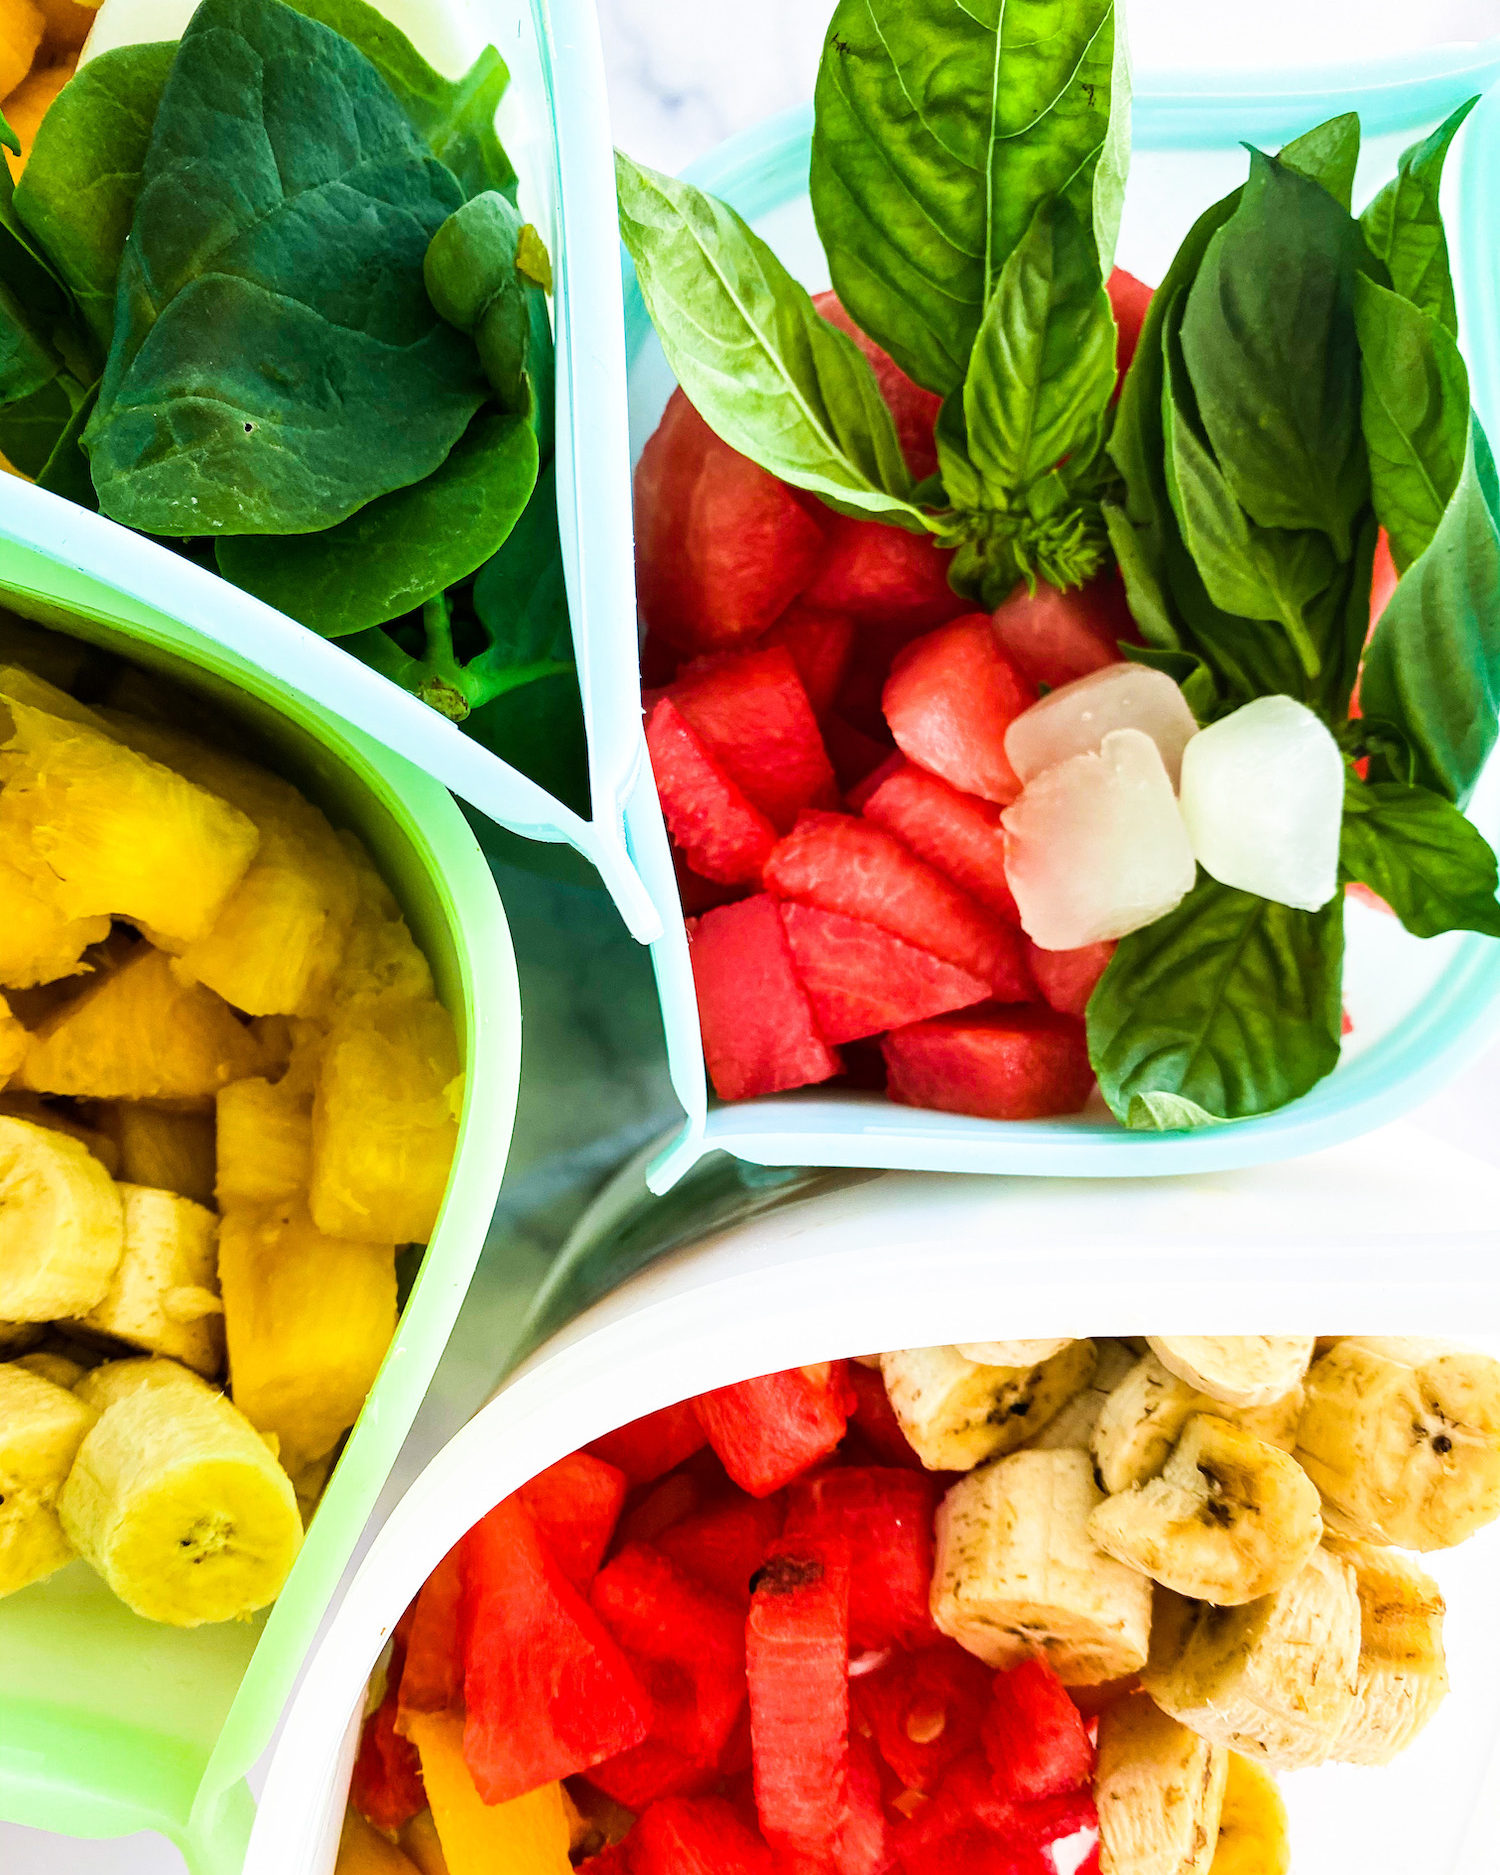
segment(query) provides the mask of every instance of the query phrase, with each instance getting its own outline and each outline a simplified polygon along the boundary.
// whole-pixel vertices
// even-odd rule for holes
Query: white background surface
[[[666,169],[678,169],[730,134],[809,97],[829,1],[825,0],[599,0],[606,59],[609,65],[616,141],[640,159]],[[1322,64],[1350,55],[1371,56],[1449,39],[1476,39],[1500,32],[1500,0],[1259,0],[1256,6],[1236,8],[1206,0],[1131,0],[1132,51],[1139,67]],[[142,1837],[96,1843],[55,1838],[0,1824],[0,1875],[180,1875],[182,1860],[159,1839]],[[1500,1168],[1500,1051],[1496,1049],[1418,1117],[1420,1123]]]

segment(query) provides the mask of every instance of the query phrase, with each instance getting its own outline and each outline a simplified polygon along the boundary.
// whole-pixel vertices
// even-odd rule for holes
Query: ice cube
[[[1126,935],[1173,909],[1191,888],[1196,876],[1193,855],[1161,753],[1152,737],[1138,728],[1109,730],[1098,751],[1071,756],[1037,775],[1001,817],[1006,835],[1006,869],[1025,932],[1044,950],[1069,950]]]
[[[1332,734],[1313,712],[1289,696],[1277,695],[1255,699],[1202,731],[1185,751],[1181,779],[1181,808],[1196,857],[1213,878],[1226,885],[1305,910],[1316,910],[1335,895],[1345,782],[1344,762]]]
[[[1199,727],[1177,684],[1165,673],[1137,663],[1117,662],[1057,688],[1011,722],[1005,735],[1006,756],[1024,784],[1055,764],[1077,755],[1097,751],[1108,732],[1126,728],[1141,730],[1155,741],[1173,786],[1177,786],[1183,749]]]

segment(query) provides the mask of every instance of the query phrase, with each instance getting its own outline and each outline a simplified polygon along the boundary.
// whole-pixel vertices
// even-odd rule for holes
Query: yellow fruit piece
[[[25,1028],[12,1013],[8,1001],[0,995],[0,1089],[4,1086],[20,1065],[27,1052],[30,1038]]]
[[[0,697],[9,702],[19,702],[65,721],[86,726],[106,735],[110,734],[107,723],[98,713],[78,701],[63,688],[20,663],[0,663]]]
[[[0,850],[0,986],[23,989],[78,973],[84,950],[108,937],[111,922],[106,914],[77,919],[68,917],[51,899],[38,892],[36,881]]]
[[[449,1875],[570,1875],[569,1830],[561,1784],[548,1784],[504,1804],[486,1805],[477,1792],[462,1755],[463,1718],[447,1713],[410,1714],[406,1728],[420,1755],[423,1779]]]
[[[228,1083],[260,1071],[259,1042],[222,1000],[201,985],[185,985],[176,977],[168,957],[142,944],[122,966],[100,979],[39,1024],[16,1084],[40,1092],[108,1100],[209,1102]]]
[[[100,1129],[117,1146],[118,1164],[115,1176],[128,1183],[174,1193],[208,1207],[214,1203],[215,1171],[215,1122],[212,1114],[166,1110],[134,1102],[116,1101],[102,1104],[97,1112]]]
[[[303,1012],[327,1016],[367,998],[427,1000],[436,996],[431,969],[407,927],[393,894],[354,835],[342,830],[337,836],[356,876],[357,903],[342,960],[321,1008]]]
[[[72,55],[75,61],[94,22],[97,8],[79,4],[74,0],[39,0],[45,20],[43,54],[51,59]]]
[[[83,1377],[87,1369],[79,1362],[61,1353],[40,1350],[19,1356],[14,1364],[47,1380],[57,1386],[71,1391]]]
[[[451,1018],[436,1001],[367,1001],[350,1006],[337,1022],[324,1050],[313,1108],[312,1215],[322,1230],[367,1241],[425,1242],[430,1239],[446,1187],[457,1142],[460,1067]]]
[[[429,1808],[420,1812],[405,1825],[400,1834],[400,1846],[423,1875],[449,1875],[432,1814]]]
[[[397,1311],[393,1245],[378,1247],[323,1235],[301,1208],[285,1207],[260,1211],[234,1211],[220,1220],[219,1277],[225,1311],[231,1390],[235,1402],[257,1428],[278,1438],[284,1464],[294,1470],[327,1453],[357,1418],[394,1334]]]
[[[1231,1751],[1216,1850],[1208,1875],[1289,1875],[1292,1866],[1289,1826],[1286,1809],[1274,1778],[1258,1764]]]
[[[124,1249],[105,1298],[78,1321],[78,1326],[126,1342],[146,1352],[175,1359],[207,1378],[219,1373],[223,1361],[222,1309],[216,1291],[217,1219],[211,1211],[175,1193],[122,1182],[118,1187],[122,1203],[125,1235]]]
[[[0,831],[8,858],[43,884],[59,909],[72,919],[110,913],[188,944],[205,933],[252,861],[259,839],[254,823],[236,807],[106,735],[14,701],[5,705],[15,731],[4,746],[6,757],[16,757],[0,797]]]
[[[0,1113],[61,1133],[79,1141],[114,1179],[121,1176],[121,1155],[116,1141],[105,1133],[82,1123],[70,1112],[52,1106],[40,1096],[21,1089],[10,1089],[0,1093]]]
[[[58,64],[34,67],[21,84],[4,99],[4,114],[21,145],[22,154],[18,157],[8,150],[4,152],[13,180],[19,180],[35,139],[37,130],[46,112],[75,69],[76,58]]]
[[[64,1134],[7,1116],[0,1118],[0,1319],[13,1322],[43,1322],[82,1314],[103,1299],[123,1250],[124,1234],[121,1199],[107,1172],[82,1144]]]
[[[346,1811],[334,1875],[417,1875],[416,1867],[402,1851],[378,1832],[350,1806]]]
[[[42,11],[30,0],[0,0],[0,96],[8,99],[29,73],[46,28]]]
[[[80,1444],[95,1419],[95,1411],[68,1390],[17,1364],[0,1364],[0,1595],[7,1595],[54,1572],[71,1558],[72,1547],[57,1516],[56,1501]]]
[[[217,1098],[217,1201],[221,1210],[245,1206],[273,1205],[306,1199],[311,1175],[312,1143],[311,1096],[284,1080],[275,1083],[259,1078],[247,1078],[222,1089]]]
[[[41,1324],[0,1319],[0,1356],[7,1359],[32,1347],[43,1338],[44,1328]]]

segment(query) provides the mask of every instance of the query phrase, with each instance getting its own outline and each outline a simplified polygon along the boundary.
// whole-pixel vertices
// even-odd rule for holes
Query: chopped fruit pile
[[[988,1342],[902,1351],[767,1374],[656,1412],[563,1459],[493,1509],[445,1558],[399,1623],[355,1767],[339,1875],[443,1869],[454,1875],[883,1875],[1075,1875],[1288,1875],[1287,1819],[1271,1773],[1331,1761],[1386,1764],[1429,1722],[1446,1693],[1441,1594],[1403,1549],[1447,1548],[1500,1515],[1500,1362],[1431,1341],[1261,1336]]]
[[[0,618],[0,1356],[0,1595],[42,1579],[79,1553],[136,1613],[185,1627],[247,1614],[279,1593],[344,1435],[356,1420],[397,1326],[397,1248],[428,1241],[455,1151],[462,1082],[453,1026],[393,898],[355,837],[336,830],[293,786],[232,750],[232,727],[213,723],[202,741],[179,725],[204,717],[201,703],[73,641]]]

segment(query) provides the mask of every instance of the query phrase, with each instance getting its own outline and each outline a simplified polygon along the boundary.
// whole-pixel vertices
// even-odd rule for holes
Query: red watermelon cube
[[[1020,1858],[1017,1865],[1029,1871],[1034,1865],[1048,1871],[1054,1865],[1044,1853],[1050,1845],[1098,1823],[1090,1789],[1084,1788],[1037,1802],[1018,1803],[1005,1796],[995,1785],[986,1759],[974,1752],[956,1763],[946,1774],[933,1800],[919,1809],[894,1832],[894,1848],[904,1866],[936,1866],[916,1861],[921,1853],[946,1844],[951,1848],[977,1831],[992,1847]],[[996,1864],[981,1862],[979,1867],[1008,1867],[1003,1860]]]
[[[819,1030],[832,1045],[858,1040],[922,1018],[972,1006],[990,995],[989,983],[865,921],[790,902],[782,907],[783,923],[797,973],[808,995]]]
[[[747,1607],[751,1593],[751,1579],[780,1535],[786,1506],[779,1492],[761,1499],[736,1491],[696,1509],[661,1533],[657,1545],[675,1564],[729,1600]]]
[[[688,933],[705,1058],[714,1088],[722,1099],[745,1098],[822,1082],[839,1073],[840,1061],[819,1030],[807,995],[798,979],[775,900],[764,894],[710,912],[689,924]]]
[[[833,1865],[838,1875],[881,1875],[891,1864],[879,1766],[874,1754],[864,1738],[850,1735],[846,1783],[846,1806],[834,1840]]]
[[[973,604],[955,593],[947,580],[953,552],[938,547],[929,533],[913,533],[879,520],[861,520],[830,513],[827,553],[802,598],[805,604],[848,616],[859,626],[872,626],[909,636],[963,615]]]
[[[357,1811],[378,1830],[388,1833],[398,1830],[428,1806],[417,1748],[397,1731],[399,1660],[393,1655],[387,1689],[379,1706],[364,1722],[350,1785],[349,1800]]]
[[[700,1451],[708,1440],[692,1400],[679,1402],[641,1417],[591,1442],[587,1450],[620,1470],[631,1487],[652,1482]]]
[[[883,1039],[890,1098],[904,1104],[991,1119],[1024,1120],[1078,1112],[1087,1101],[1094,1081],[1082,1022],[1050,1010],[1027,1007],[992,1007],[933,1019],[892,1032]]]
[[[1004,653],[1029,682],[1055,688],[1122,659],[1118,643],[1137,637],[1120,576],[1112,571],[1083,588],[1063,592],[1041,581],[1033,594],[1021,582],[993,613],[992,628]]]
[[[914,480],[919,482],[936,473],[938,462],[934,433],[942,398],[916,384],[875,341],[854,322],[832,290],[814,296],[814,304],[823,317],[853,339],[872,366],[883,397],[891,411],[905,458]]]
[[[858,1716],[871,1735],[880,1754],[904,1788],[931,1794],[951,1767],[979,1745],[983,1718],[991,1699],[992,1671],[956,1643],[942,1638],[917,1652],[895,1654],[886,1664],[851,1681],[851,1694]]]
[[[909,1469],[840,1465],[799,1481],[789,1491],[783,1542],[840,1540],[848,1544],[851,1565],[848,1639],[853,1650],[911,1646],[937,1638],[928,1606],[933,1564],[934,1483]]]
[[[755,1497],[767,1497],[832,1453],[842,1439],[855,1402],[843,1360],[780,1371],[727,1386],[699,1396],[697,1406],[710,1442],[733,1482]]]
[[[1051,1665],[1037,1657],[995,1675],[991,1701],[982,1725],[983,1743],[997,1791],[1014,1802],[1027,1803],[1091,1788],[1096,1756],[1082,1716]]]
[[[1001,809],[994,803],[952,787],[948,782],[899,756],[872,781],[859,806],[865,817],[889,832],[978,903],[1013,925],[1019,925],[1019,913],[1006,876]]]
[[[739,1819],[731,1805],[722,1797],[710,1796],[693,1799],[675,1798],[652,1804],[640,1817],[630,1835],[630,1875],[773,1875],[773,1859],[764,1842]]]
[[[869,777],[889,759],[891,751],[889,742],[856,727],[840,714],[830,711],[821,718],[824,741],[840,788],[849,796],[863,787]],[[877,726],[884,732],[883,718]]]
[[[435,1712],[455,1709],[462,1705],[464,1668],[463,1641],[463,1604],[465,1588],[464,1538],[437,1564],[411,1607],[400,1684],[399,1728],[404,1732],[402,1717],[406,1711]]]
[[[626,1496],[627,1482],[623,1470],[588,1452],[574,1452],[521,1486],[518,1496],[531,1515],[541,1541],[579,1592],[586,1594],[608,1548]]]
[[[1115,267],[1107,283],[1107,289],[1117,328],[1117,376],[1122,381],[1132,361],[1154,290],[1123,269]]]
[[[1110,940],[1070,950],[1048,951],[1027,941],[1031,971],[1048,1005],[1060,1013],[1077,1017],[1084,1016],[1091,995],[1114,953],[1115,942]]]
[[[1004,738],[1008,724],[1038,700],[1036,690],[1001,648],[988,615],[970,614],[915,640],[897,656],[883,690],[882,707],[897,745],[907,757],[962,791],[1005,805],[1019,797],[1022,785],[1005,753]]]
[[[795,601],[767,632],[762,644],[781,647],[790,654],[813,710],[820,716],[831,707],[847,669],[855,637],[855,623],[846,616],[812,607],[801,600]]]
[[[831,804],[835,794],[834,774],[812,708],[790,651],[782,645],[704,660],[683,670],[668,694],[715,761],[745,797],[782,832],[788,831],[803,808]]]
[[[757,881],[777,835],[770,820],[754,806],[711,755],[669,696],[655,702],[646,721],[646,739],[664,818],[671,835],[691,870],[703,878],[727,885]]]
[[[883,1464],[921,1470],[921,1461],[904,1434],[892,1406],[880,1371],[851,1360],[847,1368],[847,1375],[856,1398],[856,1405],[850,1421],[851,1431],[857,1432],[874,1457]]]

